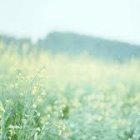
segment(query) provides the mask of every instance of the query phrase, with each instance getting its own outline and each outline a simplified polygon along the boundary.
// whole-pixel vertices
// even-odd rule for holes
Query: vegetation
[[[77,55],[84,52],[94,58],[103,59],[107,61],[111,61],[113,60],[123,62],[127,60],[129,60],[133,58],[140,58],[140,46],[127,43],[125,43],[117,41],[104,39],[96,37],[92,37],[84,35],[80,35],[72,33],[54,32],[50,34],[49,34],[45,39],[38,41],[39,46],[46,49],[50,52],[52,52],[56,54],[59,53],[64,53],[74,56],[72,55]]]
[[[20,54],[27,53],[34,51],[33,48],[37,48],[37,53],[41,50],[46,51],[54,55],[59,54],[66,54],[73,57],[76,55],[86,54],[92,57],[93,58],[97,58],[101,60],[110,61],[115,61],[124,62],[133,59],[137,58],[140,59],[140,46],[138,45],[130,44],[112,40],[108,40],[96,37],[92,37],[84,35],[80,35],[72,33],[66,32],[54,32],[49,34],[46,38],[38,40],[36,43],[32,43],[31,40],[27,39],[17,39],[13,37],[1,36],[0,37],[0,41],[4,44],[6,48],[14,50],[13,49],[13,48],[19,52]]]
[[[80,55],[76,57],[72,57],[64,55],[54,55],[44,52],[36,53],[39,51],[34,48],[28,55],[25,49],[26,55],[22,52],[20,55],[13,49],[5,49],[3,44],[1,42],[0,49],[0,139],[3,140],[113,140],[140,140],[140,72],[139,74],[140,67],[140,59],[134,59],[124,63],[114,62],[107,62],[96,59],[94,59],[87,55]]]

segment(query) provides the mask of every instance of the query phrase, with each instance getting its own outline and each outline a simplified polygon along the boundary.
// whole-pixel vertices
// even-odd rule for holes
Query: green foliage
[[[42,52],[40,56],[36,59],[36,54],[34,53],[30,54],[30,56],[21,58],[17,53],[8,51],[1,55],[0,66],[0,139],[3,140],[113,140],[140,140],[140,91],[140,75],[139,71],[140,67],[140,60],[133,60],[122,64],[114,62],[115,63],[107,63],[97,60],[90,59],[89,57],[85,57],[73,58],[60,55],[55,57],[48,54],[47,55]]]

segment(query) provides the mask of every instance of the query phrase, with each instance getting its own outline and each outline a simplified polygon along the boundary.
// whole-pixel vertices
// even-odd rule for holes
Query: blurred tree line
[[[2,35],[0,37],[0,53],[3,54],[6,52],[12,53],[15,52],[20,56],[26,56],[32,53],[36,56],[40,55],[40,52],[47,52],[55,55],[56,54],[65,54],[73,56],[76,56],[82,54],[86,54],[94,58],[108,60],[117,60],[122,61],[135,58],[140,58],[140,46],[127,43],[125,43],[117,41],[113,41],[99,38],[95,37],[92,37],[84,35],[80,35],[72,33],[71,33],[54,32],[49,34],[46,38],[38,40],[35,44],[29,39],[24,38],[22,39],[18,39],[14,37],[10,37]]]

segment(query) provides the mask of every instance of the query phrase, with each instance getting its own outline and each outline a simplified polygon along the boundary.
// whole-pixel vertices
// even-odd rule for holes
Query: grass
[[[81,56],[76,58],[72,58],[62,55],[53,56],[48,54],[43,53],[37,57],[31,54],[22,58],[13,52],[6,52],[0,56],[0,139],[3,140],[113,140],[140,140],[140,72],[139,74],[140,66],[140,60],[133,60],[122,64],[115,62],[106,62],[90,59],[92,58]]]

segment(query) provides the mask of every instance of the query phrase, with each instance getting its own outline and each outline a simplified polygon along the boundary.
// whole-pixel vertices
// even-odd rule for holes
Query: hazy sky
[[[42,37],[46,36],[49,32],[57,30],[64,31],[72,31],[80,33],[85,34],[96,36],[101,36],[101,37],[127,41],[136,43],[140,43],[140,0],[0,0],[0,32],[7,34],[15,35],[19,37],[30,37],[35,40]]]

